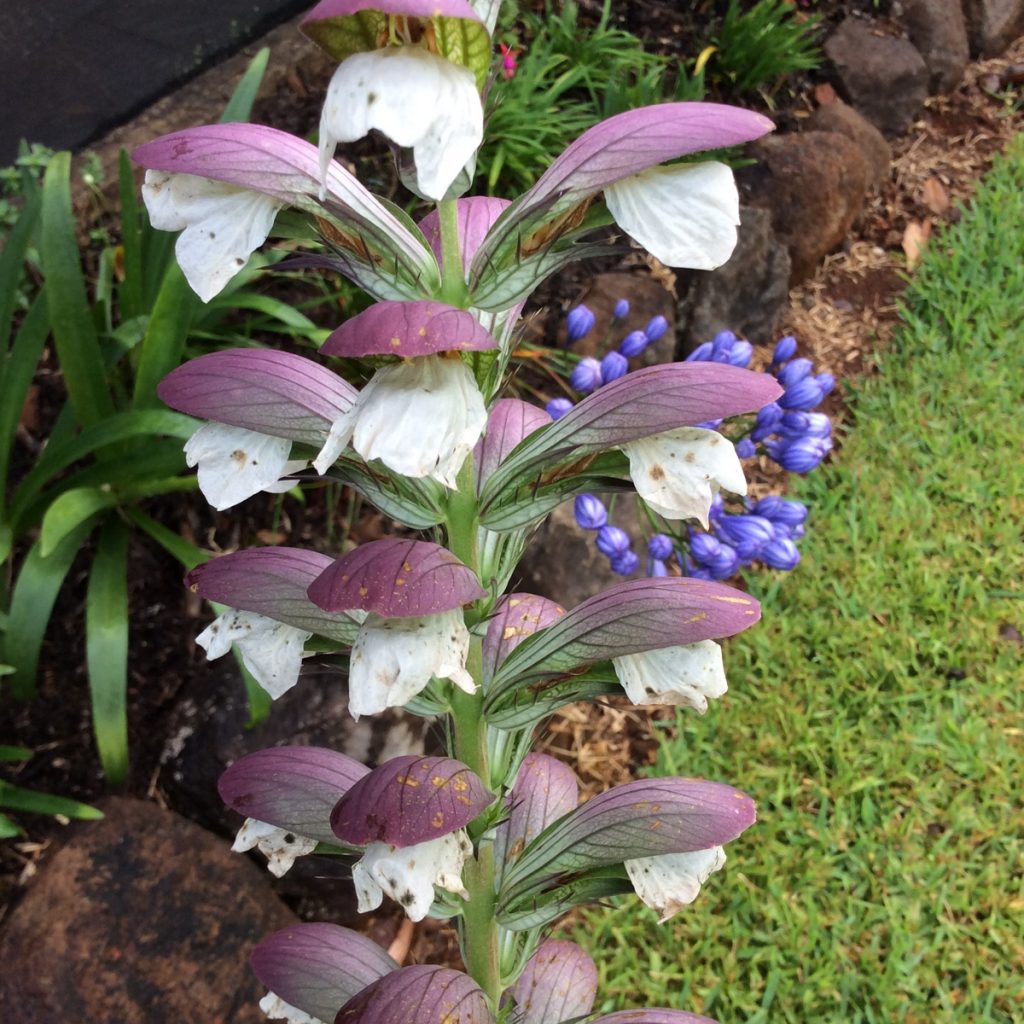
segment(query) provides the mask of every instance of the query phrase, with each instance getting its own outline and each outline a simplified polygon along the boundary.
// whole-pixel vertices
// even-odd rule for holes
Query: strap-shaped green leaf
[[[10,692],[15,699],[28,700],[36,693],[36,673],[41,645],[57,594],[78,551],[95,524],[95,519],[90,519],[68,534],[47,559],[41,556],[41,540],[31,547],[20,569],[11,600],[1,660],[13,666],[16,672],[10,677]]]
[[[63,815],[69,818],[80,820],[97,820],[103,817],[103,813],[91,806],[72,799],[40,792],[0,781],[0,806],[10,810],[51,815]]]
[[[42,200],[37,196],[27,201],[11,231],[7,234],[3,248],[0,252],[0,338],[6,343],[18,292],[18,285],[21,275],[25,254],[37,226]]]
[[[250,121],[254,104],[267,67],[270,55],[270,47],[262,47],[250,62],[245,72],[235,88],[220,118],[221,123]]]
[[[95,738],[104,772],[110,783],[124,782],[129,769],[126,699],[128,642],[129,634],[127,580],[128,528],[117,516],[107,518],[101,532],[88,583],[85,612],[86,632],[86,654]]]
[[[81,525],[93,517],[115,505],[118,499],[111,491],[92,487],[81,487],[64,492],[51,504],[43,519],[40,537],[41,554],[44,559],[50,557],[63,542],[68,537]]]
[[[69,186],[70,153],[62,152],[52,158],[44,178],[42,207],[41,262],[47,286],[46,290],[54,341],[70,402],[82,426],[91,426],[115,411],[107,384],[103,358],[93,323],[81,267]]]

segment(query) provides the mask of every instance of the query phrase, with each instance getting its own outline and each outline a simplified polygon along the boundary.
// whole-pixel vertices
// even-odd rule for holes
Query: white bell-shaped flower
[[[382,711],[389,707],[402,707],[425,688],[432,678],[448,679],[469,694],[475,691],[475,682],[465,667],[470,643],[470,636],[460,608],[431,615],[399,618],[386,618],[371,612],[361,626],[351,651],[349,674],[349,710],[354,718]]]
[[[152,225],[161,230],[182,232],[175,245],[176,258],[189,284],[205,303],[215,297],[246,264],[252,253],[262,245],[269,235],[278,211],[284,204],[271,196],[195,175],[147,170],[142,192]]]
[[[727,262],[736,244],[739,215],[739,197],[731,168],[719,162],[709,162],[654,167],[623,179],[605,188],[605,201],[618,226],[667,266],[711,270]]]
[[[432,477],[451,489],[455,487],[458,471],[484,430],[488,418],[484,402],[471,370],[458,358],[432,355],[406,360],[378,369],[358,396],[352,408],[335,421],[325,445],[313,463],[319,473],[325,472],[348,443],[366,460],[379,459],[396,473],[415,478]]]
[[[304,460],[289,460],[292,444],[290,440],[220,423],[208,423],[199,428],[184,445],[186,462],[189,467],[198,466],[198,484],[205,498],[216,510],[225,510],[262,491],[278,493],[291,489],[295,484],[280,479],[307,467]]]
[[[472,159],[483,137],[483,109],[473,73],[417,45],[404,45],[353,54],[341,63],[329,84],[320,122],[321,175],[323,179],[338,142],[358,141],[375,128],[401,147],[412,147],[419,190],[426,199],[442,200],[465,165]]]
[[[463,829],[435,839],[401,848],[380,842],[371,843],[352,870],[360,913],[378,909],[385,894],[400,904],[412,921],[418,922],[427,915],[433,902],[435,885],[468,899],[469,895],[462,882],[462,872],[466,859],[472,852],[472,845]]]
[[[260,1001],[258,1005],[262,1012],[271,1020],[284,1020],[291,1024],[326,1024],[320,1020],[289,1004],[272,992],[268,992]]]
[[[268,870],[276,877],[282,877],[291,867],[297,858],[312,853],[317,845],[317,840],[299,835],[268,823],[251,818],[247,818],[239,830],[231,849],[235,852],[244,852],[256,848],[268,858]]]
[[[747,491],[747,482],[733,444],[716,431],[694,427],[685,427],[633,441],[621,446],[629,461],[631,478],[638,493],[656,513],[672,521],[694,517],[706,528],[712,500],[721,488],[744,496]]]
[[[706,712],[709,699],[716,699],[727,693],[727,682],[724,669],[721,645],[712,640],[705,640],[692,644],[669,647],[613,658],[614,669],[630,700],[637,705],[686,705],[702,714]]]
[[[660,913],[659,923],[663,923],[696,899],[702,885],[712,873],[721,869],[727,860],[724,850],[720,845],[706,850],[626,860],[624,865],[637,894],[646,905]]]
[[[253,612],[232,609],[215,619],[195,640],[206,652],[208,660],[213,660],[227,653],[233,643],[237,646],[245,666],[264,690],[275,700],[296,684],[299,676],[304,645],[311,637],[311,633]]]

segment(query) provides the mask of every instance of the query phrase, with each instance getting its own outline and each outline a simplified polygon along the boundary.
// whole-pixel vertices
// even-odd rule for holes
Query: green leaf
[[[111,783],[121,783],[126,779],[129,769],[126,701],[129,624],[128,618],[127,561],[129,530],[118,517],[109,517],[101,533],[87,588],[85,615],[86,627],[86,652],[95,738],[105,775]]]
[[[431,19],[434,29],[439,53],[450,61],[468,68],[475,76],[478,89],[483,89],[491,63],[491,43],[489,34],[484,24],[467,19],[443,17],[435,17]]]
[[[21,830],[15,825],[13,821],[5,815],[0,812],[0,839],[11,838],[21,834]]]
[[[633,886],[622,866],[595,869],[570,882],[539,893],[533,893],[515,900],[507,907],[499,908],[497,919],[502,926],[515,932],[544,926],[580,904],[606,899],[615,895],[633,892]]]
[[[39,792],[0,781],[0,805],[11,810],[52,815],[59,815],[78,820],[98,820],[103,818],[103,813],[91,806],[72,799]]]
[[[546,718],[560,707],[572,703],[594,701],[603,696],[622,693],[622,688],[609,661],[591,667],[584,673],[575,677],[541,681],[503,695],[494,707],[486,710],[487,724],[502,730],[521,729],[532,726]]]
[[[270,47],[263,47],[253,58],[234,91],[220,118],[220,123],[245,122],[250,120],[254,104],[267,67],[270,54]]]
[[[36,227],[41,206],[41,199],[37,196],[28,200],[13,228],[7,236],[0,254],[0,338],[6,343],[14,310],[26,252]]]
[[[170,530],[137,508],[128,508],[123,511],[129,520],[145,532],[188,570],[203,562],[210,560],[214,556],[209,552],[205,551]]]
[[[246,692],[249,710],[249,716],[246,726],[248,730],[261,724],[267,719],[272,703],[272,699],[245,666],[241,654],[236,645],[232,645],[232,653],[242,677]],[[226,606],[213,603],[212,607],[220,614],[227,610]]]
[[[33,756],[34,752],[32,749],[24,747],[4,745],[0,745],[0,761],[7,762],[15,762],[27,760]]]
[[[378,36],[387,29],[387,16],[378,11],[364,10],[351,15],[322,19],[303,25],[302,31],[333,58],[340,62],[354,53],[375,50],[378,46]]]
[[[276,320],[284,327],[304,337],[315,338],[320,341],[325,340],[329,332],[324,329],[318,328],[316,324],[292,305],[269,296],[251,292],[235,293],[215,297],[207,305],[207,310],[223,309],[228,310],[246,309],[261,313]]]
[[[121,322],[139,317],[145,312],[144,299],[144,278],[142,260],[143,221],[136,195],[136,185],[132,164],[127,152],[123,148],[119,154],[119,190],[121,213],[122,255],[123,279],[118,290]]]
[[[71,404],[78,420],[84,426],[91,425],[112,414],[114,407],[107,385],[104,364],[89,305],[79,257],[75,220],[72,211],[69,184],[70,153],[54,154],[45,174],[42,197],[42,231],[40,252],[55,346]]]
[[[47,558],[42,557],[40,540],[33,545],[21,567],[12,596],[7,626],[4,636],[3,660],[16,668],[10,683],[10,692],[16,700],[26,700],[34,696],[36,689],[35,679],[41,645],[57,594],[78,551],[91,531],[95,521],[89,520],[81,524],[67,536]]]
[[[67,491],[57,497],[44,515],[39,542],[41,556],[45,559],[50,557],[66,538],[73,534],[77,528],[101,512],[113,507],[117,501],[116,495],[109,489],[84,487]]]
[[[161,379],[182,362],[185,343],[200,301],[188,284],[177,263],[172,260],[167,267],[142,343],[136,375],[133,403],[137,409],[159,405],[156,389]]]
[[[376,470],[350,452],[345,452],[327,475],[350,485],[386,515],[413,529],[426,530],[444,521],[446,513],[444,507],[444,491],[440,484],[426,478],[416,480],[398,477],[389,473]]]

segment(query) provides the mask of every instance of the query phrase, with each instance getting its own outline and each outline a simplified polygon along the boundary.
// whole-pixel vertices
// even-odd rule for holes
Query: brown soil
[[[842,251],[828,258],[815,276],[795,290],[782,329],[797,336],[803,353],[844,380],[872,370],[874,353],[890,339],[906,274],[904,239],[909,225],[940,224],[958,217],[956,203],[966,200],[994,155],[1022,125],[1022,114],[998,83],[1008,64],[1024,61],[1024,39],[1003,59],[974,65],[954,96],[932,99],[912,131],[894,143],[895,159],[890,185],[871,204],[856,234]],[[210,670],[197,660],[191,639],[197,631],[198,610],[181,589],[179,569],[148,544],[137,540],[132,549],[132,654],[129,697],[133,768],[126,792],[161,800],[159,758],[164,740],[161,725],[174,701],[196,672]],[[29,745],[37,755],[10,781],[92,801],[104,792],[90,733],[81,628],[86,560],[79,560],[60,598],[43,656],[39,699],[10,713],[3,741]],[[653,762],[650,715],[612,701],[598,708],[569,708],[547,727],[543,740],[548,750],[573,758],[588,793],[635,775],[636,768]],[[316,50],[302,39],[291,23],[271,32],[272,60],[254,119],[304,135],[314,127],[329,66]],[[113,183],[118,151],[170,130],[214,120],[256,47],[252,46],[157,105],[94,147]],[[225,551],[261,538],[273,511],[270,500],[248,502],[244,516],[213,514],[202,502],[177,499],[150,508],[151,513],[204,545]],[[0,906],[16,898],[49,847],[60,840],[60,823],[25,816],[26,838],[0,843]],[[624,7],[625,26],[669,50],[689,23],[673,0],[639,0]],[[306,509],[281,522],[276,542],[334,547],[337,527],[314,492]],[[440,955],[455,959],[450,937],[431,928],[415,930],[410,957],[417,961]],[[788,93],[782,123],[799,121],[811,111],[814,81],[798,81]],[[543,294],[554,307],[572,300],[580,273],[553,283]],[[399,932],[397,919],[384,916],[373,924],[376,938],[387,944]],[[83,192],[77,200],[86,220],[104,212],[105,202]],[[390,193],[395,188],[389,162],[378,162],[376,189]],[[819,4],[827,19],[834,21],[848,4]],[[593,16],[601,4],[587,0],[581,6]],[[829,411],[841,415],[840,396]],[[380,527],[376,519],[363,523],[371,531]]]

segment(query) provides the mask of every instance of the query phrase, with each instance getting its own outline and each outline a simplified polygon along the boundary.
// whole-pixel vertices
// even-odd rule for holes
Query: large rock
[[[870,190],[877,191],[889,180],[892,158],[892,150],[882,133],[870,122],[853,108],[838,100],[817,108],[805,122],[805,130],[814,131],[835,132],[845,136],[857,145],[867,165]]]
[[[262,1024],[265,1018],[256,1005],[264,993],[247,966],[249,951],[262,936],[297,920],[270,891],[257,867],[230,852],[226,844],[188,821],[149,802],[117,798],[102,802],[105,820],[76,828],[69,843],[50,859],[6,923],[0,937],[0,1003],[4,1024],[51,1024],[74,1021],[120,1024],[180,1024],[184,1021],[215,1021],[219,1024]]]
[[[1024,30],[1024,0],[963,0],[964,13],[966,17],[971,48],[976,55],[987,57],[1000,55]]]
[[[903,19],[912,42],[921,54],[928,68],[930,90],[934,93],[952,92],[961,81],[969,59],[968,38],[961,0],[906,0],[903,11]]]
[[[924,60],[911,42],[876,31],[868,22],[848,16],[827,40],[824,47],[826,55],[833,63],[843,92],[851,104],[887,135],[897,135],[903,132],[918,114],[928,93],[929,72]]]
[[[850,228],[863,209],[868,181],[868,169],[859,147],[845,136],[832,132],[813,132],[766,137],[752,145],[748,152],[757,161],[754,166],[741,169],[737,176],[747,204],[769,209],[776,237],[787,247],[792,263],[790,285],[796,284],[811,274],[823,257],[841,244]]]
[[[722,330],[728,329],[756,343],[767,344],[774,340],[776,324],[788,300],[789,282],[792,266],[786,246],[779,242],[773,230],[771,213],[763,208],[743,207],[737,246],[728,262],[712,272],[694,272],[690,289],[681,305],[681,320],[686,324],[680,335],[680,357]]]

